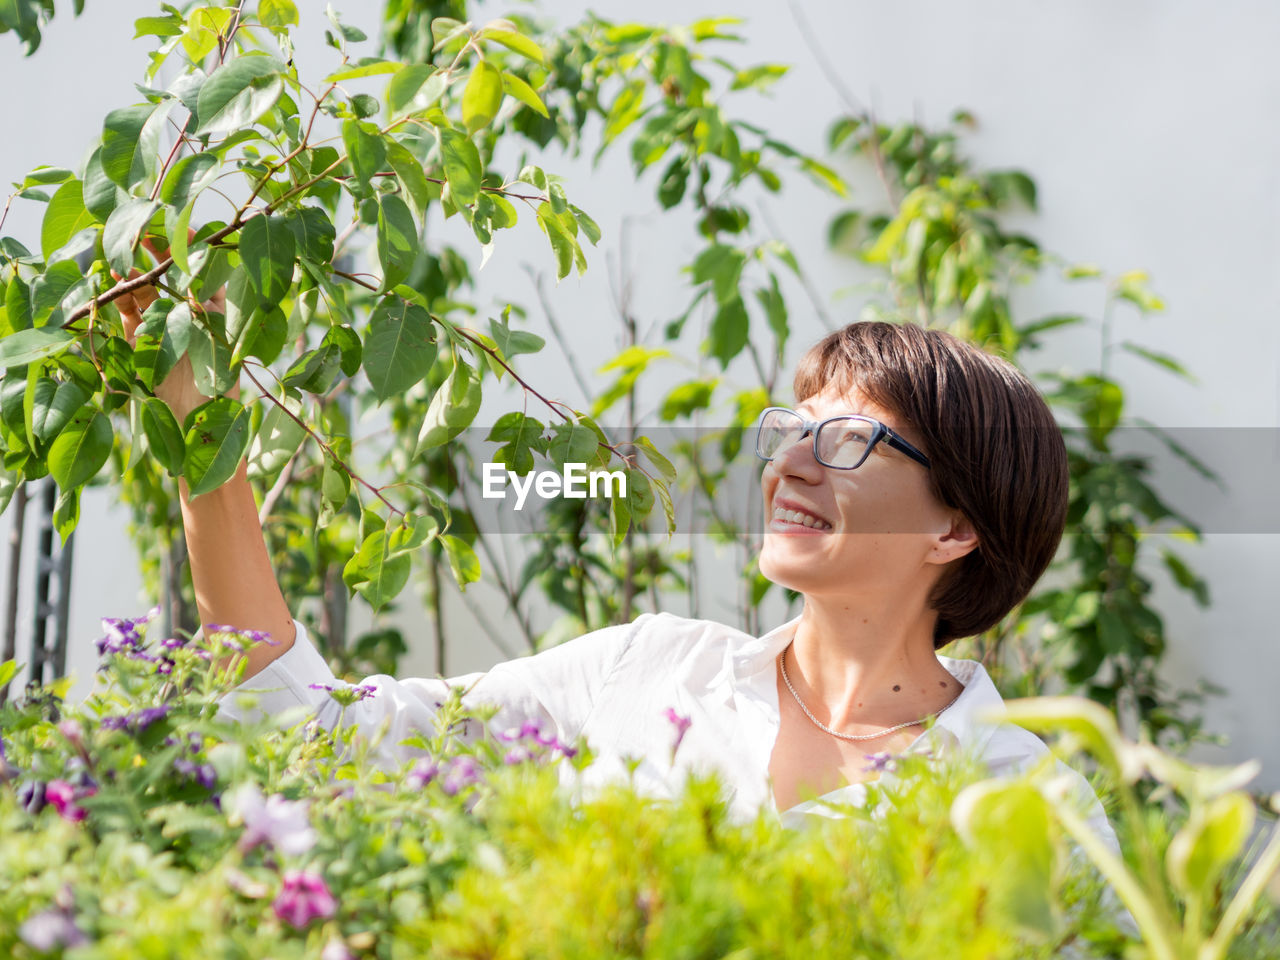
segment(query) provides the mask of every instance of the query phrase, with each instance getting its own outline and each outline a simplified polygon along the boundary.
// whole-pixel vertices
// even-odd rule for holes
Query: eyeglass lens
[[[817,460],[832,467],[848,469],[859,466],[866,457],[875,434],[875,426],[870,420],[848,417],[825,421],[817,431]],[[771,410],[762,419],[757,440],[757,452],[766,459],[772,459],[784,448],[802,439],[804,419],[790,411]]]

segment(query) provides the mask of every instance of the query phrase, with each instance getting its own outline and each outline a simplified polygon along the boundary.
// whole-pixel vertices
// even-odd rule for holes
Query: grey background
[[[1039,184],[1041,209],[1021,224],[1051,250],[1114,272],[1145,268],[1169,309],[1148,319],[1117,314],[1117,333],[1187,361],[1200,381],[1192,388],[1133,359],[1118,359],[1115,370],[1126,384],[1130,413],[1171,428],[1278,427],[1280,339],[1276,324],[1280,129],[1273,121],[1280,85],[1274,57],[1280,9],[1262,2],[1019,3],[1008,0],[886,4],[857,1],[803,4],[804,13],[849,92],[889,121],[912,117],[937,125],[960,106],[975,112],[980,125],[965,144],[978,165],[1024,168]],[[543,275],[560,322],[572,327],[584,369],[594,370],[618,349],[618,291],[645,326],[663,324],[683,310],[689,288],[678,268],[697,251],[693,231],[657,217],[650,180],[638,186],[620,154],[593,170],[586,160],[546,162],[566,176],[570,197],[598,220],[606,234],[586,276],[554,284],[546,243],[529,221],[501,238],[476,298],[496,310],[509,299],[529,305],[532,330],[546,332],[526,264]],[[1280,700],[1271,688],[1280,671],[1273,602],[1280,571],[1280,537],[1274,533],[1215,533],[1184,554],[1211,579],[1214,604],[1203,611],[1158,582],[1171,640],[1165,675],[1179,686],[1204,676],[1230,691],[1208,705],[1209,728],[1230,738],[1228,748],[1200,748],[1197,758],[1222,763],[1257,757],[1265,764],[1258,786],[1280,789]],[[35,58],[22,59],[12,36],[0,37],[0,87],[8,91],[0,177],[15,181],[37,163],[74,166],[82,160],[106,111],[134,102],[149,40],[131,41],[134,17],[156,13],[158,5],[138,0],[90,0],[82,19],[60,13]],[[741,96],[734,110],[801,148],[822,154],[827,126],[843,107],[813,57],[791,8],[777,3],[652,2],[642,9],[612,0],[590,6],[603,17],[679,23],[735,9],[746,43],[723,51],[740,63],[771,61],[794,65],[769,99]],[[86,495],[78,538],[70,662],[87,692],[98,616],[138,613],[153,601],[142,596],[124,529],[128,515],[101,491]],[[838,322],[857,318],[865,275],[824,249],[825,224],[840,205],[796,175],[782,196],[761,198],[753,209],[796,249],[830,315]],[[1048,281],[1018,292],[1023,317],[1075,308],[1098,315],[1101,291]],[[447,672],[483,669],[503,656],[480,632],[454,629]],[[297,61],[312,78],[330,69],[330,52],[319,42],[320,4],[302,4],[305,28]],[[404,672],[434,672],[429,628],[410,599],[396,618],[416,645]],[[522,364],[531,380],[582,406],[562,361],[551,350]],[[1096,332],[1058,339],[1044,367],[1077,367],[1096,359]],[[12,210],[4,231],[37,246],[41,207],[21,202]],[[797,331],[790,359],[822,331],[806,314],[804,294],[788,290]],[[543,7],[564,23],[581,14],[585,6],[563,1]],[[378,8],[370,4],[347,17],[373,33]],[[455,244],[467,245],[462,226],[440,224]],[[857,181],[858,197],[877,196],[873,182]],[[468,614],[459,606],[449,612],[455,624]],[[672,365],[670,381],[689,374]]]

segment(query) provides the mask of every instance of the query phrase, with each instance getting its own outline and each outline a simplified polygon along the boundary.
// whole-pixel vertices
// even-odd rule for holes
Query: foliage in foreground
[[[1280,832],[1242,880],[1253,805],[1239,787],[1250,772],[1185,768],[1149,747],[1123,743],[1085,701],[1020,701],[1012,707],[1025,723],[1069,730],[1109,769],[1120,771],[1120,831],[1129,864],[1109,859],[1082,835],[1048,768],[1021,780],[974,781],[973,771],[920,756],[900,757],[869,790],[868,806],[793,832],[763,812],[750,824],[732,821],[715,777],[692,777],[671,801],[647,800],[622,783],[573,801],[566,782],[592,762],[586,744],[566,745],[534,727],[493,732],[465,748],[447,732],[463,714],[456,696],[441,710],[437,735],[419,740],[422,758],[396,772],[373,771],[348,728],[329,734],[305,717],[276,717],[242,728],[217,717],[217,693],[229,683],[224,657],[242,638],[213,629],[210,642],[146,642],[146,619],[108,622],[101,688],[80,706],[64,704],[57,686],[0,709],[5,756],[0,791],[0,947],[10,956],[125,957],[583,957],[1036,957],[1120,954],[1130,943],[1106,885],[1086,859],[1068,855],[1072,837],[1097,861],[1139,923],[1150,957],[1263,957],[1278,916],[1259,896],[1280,861]],[[1189,806],[1190,817],[1137,813],[1129,782],[1146,772]],[[372,687],[339,687],[330,692],[341,704],[376,694]],[[0,666],[0,683],[15,673],[13,662]]]

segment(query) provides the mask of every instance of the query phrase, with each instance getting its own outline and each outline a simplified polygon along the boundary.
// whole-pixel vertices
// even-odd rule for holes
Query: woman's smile
[[[773,532],[796,534],[822,534],[831,532],[834,526],[817,511],[798,502],[786,498],[774,496],[770,528]]]

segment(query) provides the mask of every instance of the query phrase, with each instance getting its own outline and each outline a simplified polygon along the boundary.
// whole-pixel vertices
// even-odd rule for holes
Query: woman
[[[949,335],[911,325],[857,322],[825,338],[803,357],[795,377],[796,411],[774,408],[763,417],[757,437],[766,523],[759,568],[768,579],[804,594],[803,614],[761,638],[724,625],[660,614],[597,631],[549,650],[452,680],[369,678],[377,693],[348,708],[344,718],[371,733],[387,728],[378,745],[378,759],[391,766],[413,755],[399,743],[416,730],[434,730],[434,713],[453,685],[468,687],[465,703],[497,703],[496,731],[533,721],[565,743],[585,735],[596,756],[586,786],[620,776],[637,760],[636,785],[658,795],[674,791],[686,771],[714,769],[722,775],[734,814],[749,819],[764,805],[796,824],[806,813],[831,814],[821,801],[860,802],[863,788],[899,752],[972,750],[998,775],[1036,762],[1048,751],[1028,730],[981,719],[1001,699],[980,663],[937,656],[938,647],[989,628],[1023,599],[1051,560],[1063,532],[1067,500],[1067,462],[1062,438],[1042,397],[1016,368]],[[233,481],[191,503],[182,487],[183,517],[201,621],[269,632],[276,642],[250,648],[245,682],[223,704],[232,715],[244,709],[239,694],[256,690],[255,709],[271,713],[303,705],[331,726],[340,709],[324,689],[334,676],[290,613],[272,573],[243,464]],[[158,390],[180,418],[200,402],[185,361]],[[1073,775],[1095,830],[1114,846],[1115,838],[1088,783]],[[117,301],[132,332],[144,303]]]

